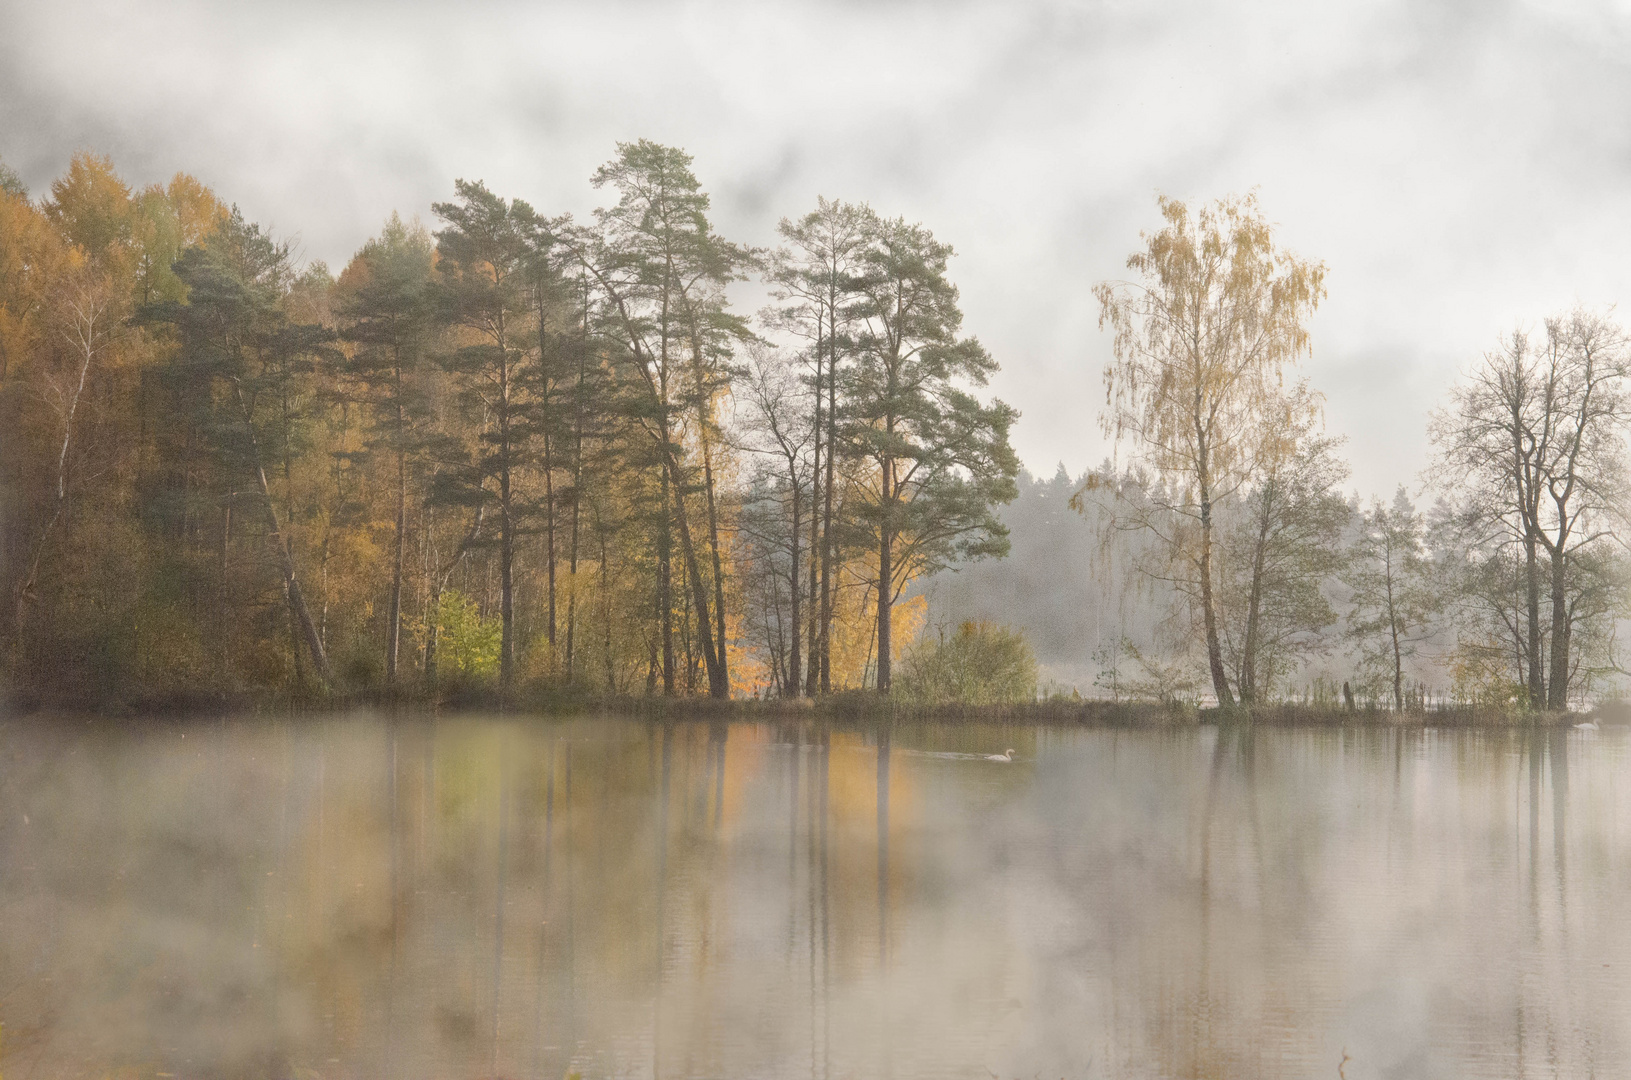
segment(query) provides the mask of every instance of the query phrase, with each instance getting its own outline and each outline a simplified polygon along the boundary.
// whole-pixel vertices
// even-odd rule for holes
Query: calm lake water
[[[1143,732],[1051,728],[898,726],[889,734],[800,723],[654,725],[606,718],[556,722],[357,715],[324,720],[247,718],[141,727],[15,720],[0,724],[0,1074],[9,1080],[66,1077],[974,1077],[1597,1077],[1631,1075],[1631,734],[1282,729]]]

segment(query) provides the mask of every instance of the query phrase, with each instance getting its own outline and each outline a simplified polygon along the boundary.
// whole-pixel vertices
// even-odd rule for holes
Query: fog
[[[0,1066],[7,1077],[1106,1076],[1526,1077],[1612,1074],[1631,1052],[1631,940],[1622,932],[1631,872],[1626,730],[1175,727],[1159,730],[908,725],[852,729],[791,708],[783,723],[647,724],[609,717],[546,721],[408,714],[119,721],[62,714],[0,719]],[[460,177],[581,220],[603,199],[587,181],[620,141],[649,138],[688,149],[722,235],[759,246],[825,194],[922,222],[953,246],[965,324],[1002,366],[991,389],[1022,412],[1011,438],[1031,476],[1012,508],[1013,559],[924,580],[933,618],[996,617],[1028,633],[1053,691],[1091,688],[1108,642],[1153,640],[1171,598],[1110,563],[1093,523],[1064,505],[1082,472],[1117,454],[1096,428],[1109,349],[1091,293],[1157,225],[1157,194],[1195,201],[1255,190],[1281,244],[1330,268],[1304,369],[1364,497],[1416,484],[1427,459],[1426,421],[1461,369],[1505,332],[1577,303],[1603,309],[1631,297],[1631,9],[1583,3],[1077,4],[224,4],[0,1],[0,157],[39,198],[79,149],[108,154],[135,186],[190,172],[313,261],[339,268],[393,211],[426,219]],[[744,285],[733,300],[751,314],[764,294]]]
[[[1621,932],[1631,814],[1617,780],[1627,764],[1627,733],[1267,729],[1123,731],[906,725],[879,734],[811,723],[651,725],[601,718],[551,722],[361,716],[235,719],[130,727],[59,716],[0,728],[9,777],[0,794],[0,989],[8,1076],[565,1076],[1300,1076],[1365,1077],[1607,1075],[1631,1048],[1631,947]],[[1012,746],[1012,764],[986,759]]]
[[[1504,331],[1576,302],[1605,306],[1631,295],[1620,239],[1627,232],[1631,14],[1613,5],[1581,3],[794,5],[731,4],[526,6],[118,4],[89,0],[0,3],[0,155],[39,193],[81,147],[109,153],[136,183],[190,170],[279,234],[297,236],[304,256],[339,266],[393,209],[422,216],[464,176],[550,211],[588,212],[597,202],[586,180],[620,140],[650,137],[690,149],[726,236],[771,244],[778,217],[802,213],[823,193],[921,220],[954,246],[968,324],[1004,366],[994,390],[1024,413],[1013,440],[1033,473],[1095,465],[1107,450],[1093,425],[1108,342],[1097,330],[1091,284],[1115,275],[1155,217],[1156,192],[1197,200],[1255,188],[1289,248],[1328,262],[1330,296],[1316,319],[1308,377],[1327,397],[1330,429],[1348,437],[1354,487],[1368,495],[1414,481],[1426,458],[1425,419],[1461,367]]]

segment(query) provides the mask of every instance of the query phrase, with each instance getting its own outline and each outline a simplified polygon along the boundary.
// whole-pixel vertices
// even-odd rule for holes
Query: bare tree
[[[1596,545],[1613,542],[1623,521],[1625,503],[1623,426],[1631,414],[1625,388],[1631,365],[1625,334],[1609,318],[1578,310],[1546,321],[1544,342],[1535,347],[1521,330],[1502,340],[1498,350],[1484,355],[1453,394],[1450,406],[1434,416],[1429,431],[1438,450],[1436,477],[1460,499],[1462,518],[1470,525],[1478,521],[1522,552],[1524,611],[1516,636],[1529,702],[1557,709],[1567,708],[1573,671],[1571,601],[1572,564]],[[1542,554],[1549,565],[1551,617],[1543,627],[1541,605]]]
[[[772,504],[762,525],[744,524],[758,545],[786,556],[786,582],[774,581],[770,606],[779,615],[781,586],[785,584],[789,608],[785,624],[778,618],[766,618],[766,630],[774,630],[774,638],[768,642],[773,657],[779,657],[786,642],[786,662],[775,666],[780,669],[777,682],[784,697],[799,697],[805,673],[800,633],[806,630],[801,617],[803,597],[801,570],[807,560],[812,565],[818,560],[814,549],[806,555],[801,547],[805,515],[816,513],[809,496],[815,482],[816,467],[810,458],[811,444],[819,437],[819,420],[813,421],[806,397],[819,397],[820,389],[806,396],[793,372],[769,348],[755,345],[749,352],[749,365],[745,373],[746,401],[749,407],[747,448],[761,454],[775,463],[768,468],[768,482],[758,488],[763,497],[757,501]],[[815,633],[802,633],[802,640],[814,649],[819,640]]]
[[[1538,432],[1544,485],[1534,524],[1536,535],[1550,558],[1552,603],[1547,705],[1553,709],[1566,709],[1572,671],[1569,585],[1574,561],[1601,541],[1614,539],[1625,508],[1623,424],[1631,417],[1625,386],[1631,367],[1625,332],[1606,318],[1577,309],[1568,315],[1546,320],[1547,343],[1542,355],[1545,391]]]

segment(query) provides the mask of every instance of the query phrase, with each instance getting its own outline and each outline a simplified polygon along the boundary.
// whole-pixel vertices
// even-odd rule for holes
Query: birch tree
[[[1100,326],[1113,332],[1113,360],[1105,370],[1106,406],[1100,421],[1108,437],[1132,442],[1139,460],[1163,480],[1174,512],[1195,522],[1194,543],[1180,555],[1190,565],[1213,689],[1220,704],[1234,703],[1221,644],[1214,576],[1214,506],[1249,480],[1265,407],[1274,401],[1285,371],[1309,351],[1308,321],[1325,294],[1325,265],[1302,259],[1275,245],[1272,228],[1252,196],[1226,198],[1192,212],[1185,203],[1162,196],[1157,202],[1165,225],[1126,261],[1136,279],[1100,282],[1093,291],[1100,304]]]
[[[33,550],[16,590],[16,623],[22,621],[24,605],[32,599],[43,556],[52,534],[61,522],[68,503],[80,422],[80,412],[95,371],[122,328],[119,307],[112,283],[76,250],[70,253],[67,271],[49,305],[58,334],[60,362],[48,368],[42,375],[42,395],[56,420],[61,435],[54,452],[52,508],[33,545]]]

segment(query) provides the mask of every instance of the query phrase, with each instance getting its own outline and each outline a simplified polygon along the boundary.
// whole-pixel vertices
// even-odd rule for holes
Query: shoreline
[[[662,722],[785,721],[806,720],[841,724],[1001,724],[1159,730],[1242,724],[1282,727],[1446,728],[1564,728],[1591,721],[1606,726],[1631,726],[1631,706],[1608,704],[1584,711],[1549,712],[1497,706],[1461,705],[1399,711],[1372,707],[1336,708],[1295,703],[1220,708],[1126,700],[1041,701],[994,705],[921,704],[879,698],[869,692],[840,693],[816,700],[729,700],[523,692],[506,702],[493,692],[453,693],[439,699],[417,694],[354,694],[302,697],[207,693],[114,697],[71,693],[0,689],[0,720],[75,716],[112,721],[151,721],[230,716],[326,716],[366,710],[445,716],[505,715],[520,719],[554,720],[595,714]]]

